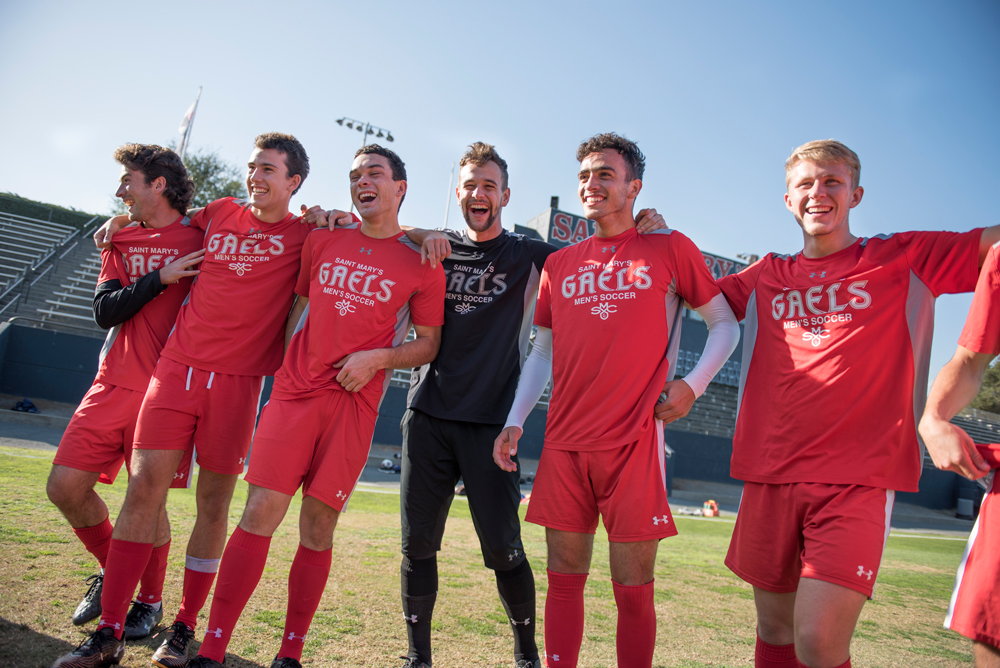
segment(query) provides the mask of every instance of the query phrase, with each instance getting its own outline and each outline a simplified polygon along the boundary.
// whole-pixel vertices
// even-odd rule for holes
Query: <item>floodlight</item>
[[[342,119],[337,119],[336,122],[339,125],[343,126],[344,122],[344,118],[340,118]]]
[[[387,133],[386,139],[390,142],[393,142],[394,140],[393,135],[392,137],[391,133]]]
[[[346,127],[352,129],[353,127],[353,123],[349,121],[346,123]]]

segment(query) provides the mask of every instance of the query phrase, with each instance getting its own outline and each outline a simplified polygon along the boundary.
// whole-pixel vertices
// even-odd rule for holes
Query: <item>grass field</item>
[[[97,571],[95,562],[74,537],[61,515],[46,499],[44,488],[52,456],[44,451],[0,448],[0,588],[0,666],[45,667],[84,639],[95,626],[73,627],[69,618],[84,589],[83,579]],[[333,551],[333,571],[305,646],[304,666],[399,667],[398,655],[407,649],[398,593],[399,545],[398,495],[358,491],[339,524]],[[724,567],[723,559],[733,526],[729,521],[676,517],[680,535],[662,543],[658,559],[655,599],[659,624],[654,666],[751,666],[754,641],[754,618],[751,589]],[[963,541],[920,537],[890,537],[875,598],[863,611],[852,649],[854,666],[958,666],[972,663],[969,641],[941,627]],[[433,626],[436,667],[512,666],[510,632],[491,573],[484,568],[466,503],[455,501],[439,561],[440,588]],[[297,501],[273,540],[267,569],[234,634],[227,667],[269,666],[278,646],[283,623],[287,572],[297,545]],[[607,538],[599,532],[587,592],[587,616],[581,666],[614,666],[616,613],[607,564]],[[193,520],[194,498],[190,490],[172,490],[168,507],[176,537],[170,557],[165,594],[165,627],[176,613],[182,579],[184,546]],[[540,616],[545,609],[544,534],[538,526],[524,524],[525,547],[536,573]],[[146,667],[159,638],[130,643],[122,665]],[[100,489],[110,508],[120,507],[125,485],[122,478],[114,487]],[[240,483],[230,516],[232,530],[242,510],[247,485]],[[207,607],[199,618],[199,640],[207,622]]]

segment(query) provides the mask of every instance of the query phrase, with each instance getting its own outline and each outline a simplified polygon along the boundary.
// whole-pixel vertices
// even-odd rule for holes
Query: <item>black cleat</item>
[[[171,627],[169,636],[160,646],[152,656],[152,664],[161,668],[184,668],[189,665],[187,653],[189,644],[194,637],[194,631],[190,629],[182,622],[175,622]]]
[[[517,661],[514,668],[542,668],[542,664],[540,658],[534,659],[522,659]]]
[[[52,668],[100,668],[119,664],[124,653],[125,645],[124,641],[115,638],[113,629],[106,627],[95,632],[72,652],[61,657],[52,664]]]
[[[103,572],[89,577],[86,581],[89,586],[86,593],[74,612],[72,619],[73,625],[83,625],[99,617],[102,611],[101,602],[101,597],[104,577]]]
[[[301,663],[296,659],[289,657],[276,657],[272,663],[270,668],[302,668]]]
[[[192,659],[187,665],[187,668],[221,668],[224,664],[206,657],[198,655]]]
[[[399,657],[405,661],[401,667],[402,668],[431,668],[431,664],[426,663],[421,661],[417,658],[404,656]]]
[[[162,602],[158,609],[151,605],[138,601],[133,601],[125,621],[123,637],[128,640],[145,638],[150,634],[155,626],[162,620],[163,614]]]

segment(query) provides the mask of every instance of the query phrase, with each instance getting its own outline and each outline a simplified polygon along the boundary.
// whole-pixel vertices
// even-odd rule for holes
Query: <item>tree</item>
[[[973,408],[993,413],[1000,413],[1000,366],[995,362],[988,367],[985,373],[981,389],[979,393],[970,405]]]
[[[229,196],[241,197],[246,195],[242,172],[238,167],[225,161],[217,151],[200,149],[196,152],[190,152],[185,157],[184,162],[189,174],[195,185],[195,193],[191,206],[193,208],[200,208],[215,200]],[[127,213],[127,209],[119,198],[112,197],[112,214],[119,215]],[[167,147],[176,150],[176,146],[172,141]]]

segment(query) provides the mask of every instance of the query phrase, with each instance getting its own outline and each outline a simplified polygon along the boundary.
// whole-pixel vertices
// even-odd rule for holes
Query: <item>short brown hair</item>
[[[162,176],[167,184],[163,194],[170,207],[183,215],[187,212],[195,193],[195,187],[181,159],[173,150],[157,145],[149,145],[134,143],[127,143],[117,148],[114,153],[114,159],[126,168],[141,172],[147,185]]]
[[[822,164],[844,164],[851,170],[854,188],[859,187],[861,166],[860,161],[856,153],[841,142],[831,139],[808,142],[794,149],[785,163],[786,181],[787,186],[789,174],[799,162],[806,161]]]
[[[364,146],[356,151],[355,158],[361,155],[368,154],[375,154],[386,158],[390,165],[391,173],[391,177],[393,181],[407,181],[407,177],[405,169],[405,164],[395,152],[380,145],[372,143]],[[400,201],[399,206],[400,208],[405,196],[405,192]]]
[[[475,142],[468,146],[459,163],[460,168],[470,163],[476,166],[481,167],[491,161],[497,164],[501,172],[502,178],[501,189],[506,190],[508,186],[508,171],[506,161],[500,157],[493,145],[483,142]]]
[[[303,146],[293,135],[277,132],[269,132],[258,135],[255,139],[255,147],[259,149],[274,149],[284,154],[288,179],[298,174],[301,178],[299,186],[292,192],[293,196],[300,189],[309,172],[309,159]]]
[[[594,136],[580,144],[576,155],[578,162],[582,162],[589,154],[608,149],[612,149],[618,151],[625,161],[627,166],[627,177],[629,181],[637,179],[641,180],[644,173],[645,157],[639,149],[636,143],[624,137],[612,132],[599,134]]]

